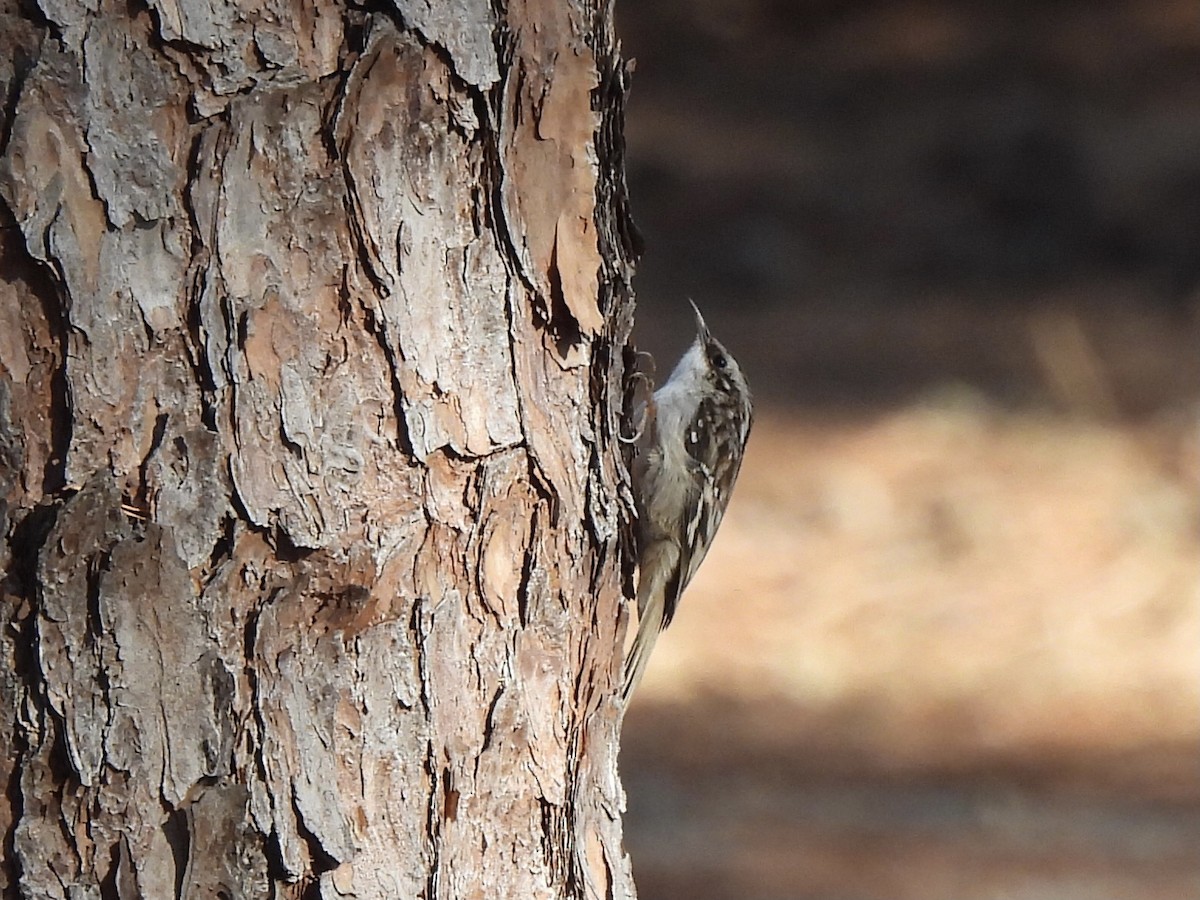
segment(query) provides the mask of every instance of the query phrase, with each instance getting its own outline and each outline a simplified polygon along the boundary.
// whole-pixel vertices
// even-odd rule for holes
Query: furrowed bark
[[[620,124],[627,79],[604,3],[397,3],[377,10],[281,2],[236,7],[162,2],[94,11],[65,1],[0,10],[0,41],[15,49],[0,64],[0,216],[0,559],[6,627],[0,630],[0,724],[4,895],[36,897],[633,897],[628,859],[621,848],[615,685],[630,572],[627,480],[619,439],[635,245],[625,208]]]

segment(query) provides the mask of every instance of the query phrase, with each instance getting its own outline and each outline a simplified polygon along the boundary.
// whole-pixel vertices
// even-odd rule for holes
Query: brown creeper
[[[700,313],[693,303],[699,333],[665,384],[652,395],[631,472],[635,501],[639,517],[636,531],[639,566],[637,598],[639,617],[637,633],[625,661],[622,695],[626,702],[639,682],[659,634],[671,623],[684,589],[698,569],[718,529],[738,474],[752,420],[752,403],[748,386],[736,361],[709,332]]]

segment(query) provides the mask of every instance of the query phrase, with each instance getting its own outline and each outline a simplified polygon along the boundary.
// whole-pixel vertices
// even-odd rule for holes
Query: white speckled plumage
[[[713,337],[696,309],[698,336],[682,357],[666,383],[655,392],[649,406],[646,426],[632,472],[639,517],[637,529],[639,563],[638,602],[639,617],[637,633],[625,661],[622,694],[627,701],[643,674],[658,635],[671,622],[683,591],[703,560],[719,526],[739,470],[752,419],[752,398],[739,365]]]

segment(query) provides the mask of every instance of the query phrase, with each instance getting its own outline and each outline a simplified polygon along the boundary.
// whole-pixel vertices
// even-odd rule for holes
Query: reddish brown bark
[[[0,633],[0,725],[5,894],[35,897],[632,897],[633,889],[621,843],[614,674],[621,639],[629,491],[617,438],[631,306],[619,134],[625,75],[611,30],[611,10],[588,3],[426,4],[401,1],[374,15],[330,3],[203,7],[168,2],[98,11],[46,2],[42,21],[14,8],[0,17],[2,112],[0,175],[0,523],[6,627]]]

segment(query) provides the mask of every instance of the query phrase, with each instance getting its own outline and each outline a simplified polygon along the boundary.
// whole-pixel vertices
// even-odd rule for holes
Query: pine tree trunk
[[[228,5],[158,0],[97,11],[57,0],[0,4],[0,235],[0,546],[5,626],[0,632],[0,830],[4,897],[632,898],[629,862],[621,847],[615,683],[628,575],[628,491],[619,440],[633,253],[625,211],[620,132],[626,78],[605,2],[395,2],[383,13],[325,2]]]

